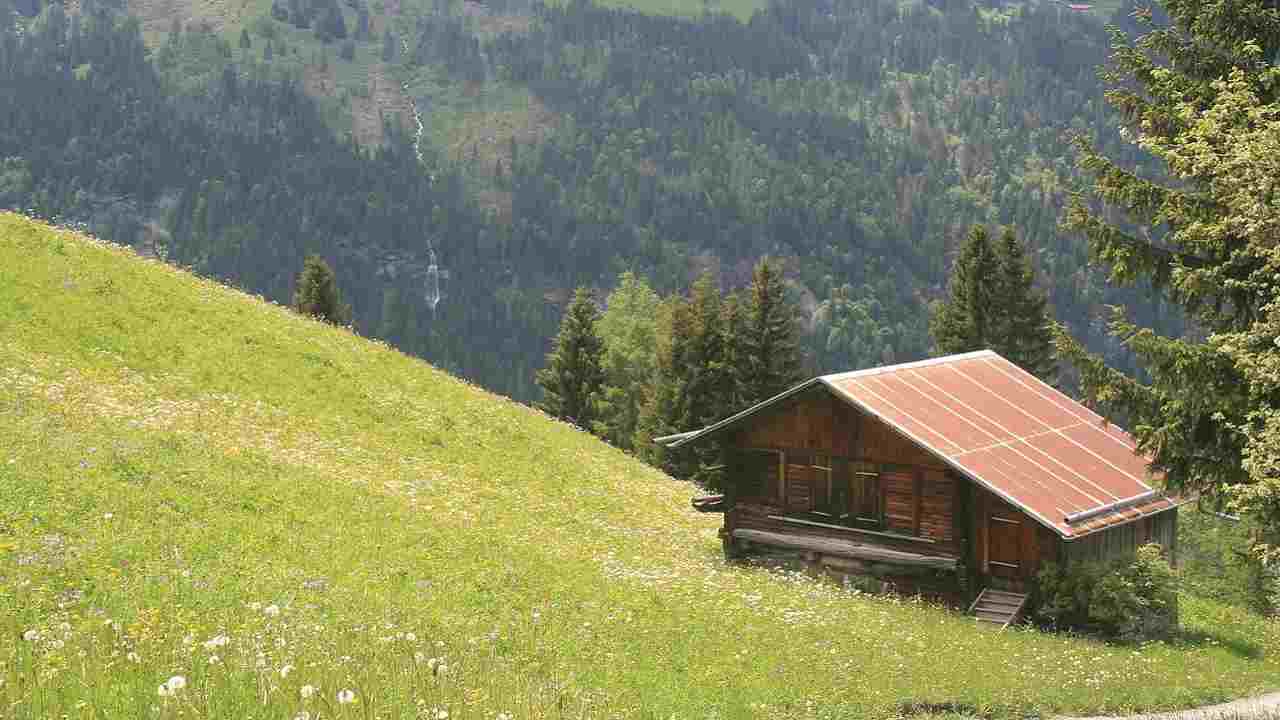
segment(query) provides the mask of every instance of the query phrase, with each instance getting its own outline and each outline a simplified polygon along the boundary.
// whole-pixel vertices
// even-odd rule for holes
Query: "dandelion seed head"
[[[34,642],[40,639],[40,634],[38,630],[34,629],[27,629],[22,635],[22,640],[29,642]]]
[[[280,668],[279,673],[282,678],[287,678],[289,674],[294,670],[294,666],[290,664],[287,664]]]
[[[308,684],[302,686],[299,691],[302,699],[309,699],[317,692],[317,688]]]
[[[338,692],[336,697],[339,704],[347,704],[354,703],[356,698],[354,690],[349,689],[343,689]]]

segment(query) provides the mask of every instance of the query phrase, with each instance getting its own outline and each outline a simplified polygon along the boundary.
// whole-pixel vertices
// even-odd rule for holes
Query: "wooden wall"
[[[1068,562],[1085,561],[1105,561],[1132,556],[1141,544],[1156,543],[1164,547],[1171,561],[1176,562],[1177,509],[1174,509],[1099,531],[1065,543],[1063,559]]]
[[[885,532],[921,538],[909,542],[930,544],[929,552],[957,557],[962,551],[962,536],[955,518],[960,483],[946,469],[943,463],[876,419],[862,413],[820,386],[756,416],[732,437],[730,445],[742,449],[761,449],[824,454],[876,465],[883,491]],[[807,488],[791,480],[805,476],[806,466],[791,464],[789,454],[785,472],[788,479],[785,499],[778,483],[763,470],[745,465],[769,462],[763,454],[746,461],[731,462],[731,473],[766,477],[743,484],[755,491],[743,493],[737,502],[773,508],[772,513],[808,506]]]
[[[792,399],[778,407],[769,409],[747,421],[747,425],[734,436],[731,444],[742,448],[770,448],[818,451],[878,463],[945,469],[945,464],[875,418],[866,416],[821,386]]]

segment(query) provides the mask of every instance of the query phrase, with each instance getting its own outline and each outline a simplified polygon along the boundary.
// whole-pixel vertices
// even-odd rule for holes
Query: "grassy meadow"
[[[10,214],[0,215],[0,718],[405,718],[510,720],[532,718],[886,718],[925,704],[989,717],[1170,708],[1232,698],[1280,686],[1280,624],[1215,601],[1183,598],[1184,638],[1132,647],[1016,630],[997,632],[922,602],[868,597],[793,573],[724,564],[719,555],[716,517],[692,513],[691,490],[567,425],[469,385],[385,346],[117,248]]]

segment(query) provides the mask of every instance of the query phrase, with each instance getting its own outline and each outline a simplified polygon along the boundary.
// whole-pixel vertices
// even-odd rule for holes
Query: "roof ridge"
[[[876,375],[891,372],[948,363],[955,361],[983,357],[1000,357],[995,351],[988,349],[980,350],[909,362],[830,374],[819,376],[821,380],[831,382],[859,377]]]

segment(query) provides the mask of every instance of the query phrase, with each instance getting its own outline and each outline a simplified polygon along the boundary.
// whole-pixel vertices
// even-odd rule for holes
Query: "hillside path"
[[[1251,720],[1280,718],[1280,692],[1274,692],[1219,704],[1184,710],[1123,716],[1090,716],[1086,717],[1066,716],[1057,716],[1053,720]]]

